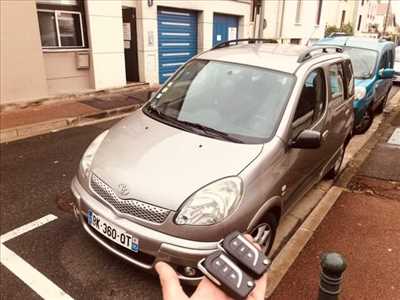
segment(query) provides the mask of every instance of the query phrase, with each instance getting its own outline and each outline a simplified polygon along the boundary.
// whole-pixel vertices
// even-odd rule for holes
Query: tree
[[[351,24],[349,23],[343,25],[339,28],[334,25],[332,26],[327,26],[325,30],[325,37],[327,37],[333,33],[340,32],[345,33],[349,35],[353,35],[353,28]]]

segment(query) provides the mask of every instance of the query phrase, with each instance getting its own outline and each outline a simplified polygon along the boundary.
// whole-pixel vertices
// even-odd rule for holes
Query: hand
[[[208,278],[204,277],[199,284],[193,295],[189,298],[183,290],[177,275],[173,268],[166,263],[162,262],[158,262],[154,267],[159,275],[162,288],[163,300],[205,300],[203,299],[211,300],[227,300],[232,298],[228,297],[224,292],[211,282]],[[267,274],[264,274],[261,278],[256,281],[256,286],[247,298],[247,300],[264,300],[267,282]]]

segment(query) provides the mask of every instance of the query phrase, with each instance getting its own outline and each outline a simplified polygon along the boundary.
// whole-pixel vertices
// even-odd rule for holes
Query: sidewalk
[[[317,299],[319,283],[319,256],[322,251],[335,251],[343,254],[347,261],[348,267],[344,274],[342,299],[399,299],[400,287],[400,275],[399,271],[400,259],[400,111],[380,137],[379,142],[371,152],[358,171],[315,232],[309,241],[276,289],[270,299]]]
[[[66,128],[75,126],[79,124],[86,123],[105,118],[120,116],[137,109],[149,98],[152,89],[146,84],[114,91],[105,91],[91,95],[83,95],[74,100],[67,100],[51,101],[51,103],[43,103],[38,105],[32,104],[24,108],[18,108],[10,110],[5,110],[0,112],[0,139],[1,143],[11,141]]]

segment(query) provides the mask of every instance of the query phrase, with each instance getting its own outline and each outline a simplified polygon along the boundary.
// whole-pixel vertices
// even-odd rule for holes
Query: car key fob
[[[225,251],[237,261],[245,270],[247,272],[252,276],[257,279],[263,275],[267,270],[271,263],[270,259],[267,258],[264,253],[257,249],[254,244],[249,241],[239,232],[235,231],[227,236],[219,245],[220,248]]]
[[[235,264],[227,255],[227,254],[221,251],[216,251],[207,257],[199,261],[198,267],[205,275],[228,295],[235,299],[245,299],[254,288],[255,286],[255,281]]]

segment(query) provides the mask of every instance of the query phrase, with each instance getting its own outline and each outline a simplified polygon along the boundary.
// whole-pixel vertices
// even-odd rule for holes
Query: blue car
[[[319,41],[315,46],[329,45],[333,45],[342,47],[344,52],[350,56],[354,70],[355,84],[355,98],[353,105],[355,114],[354,133],[359,134],[364,133],[371,126],[375,112],[382,112],[386,104],[390,90],[392,86],[392,79],[394,75],[395,46],[393,42],[378,39],[349,36],[338,36],[340,37],[325,38]]]

